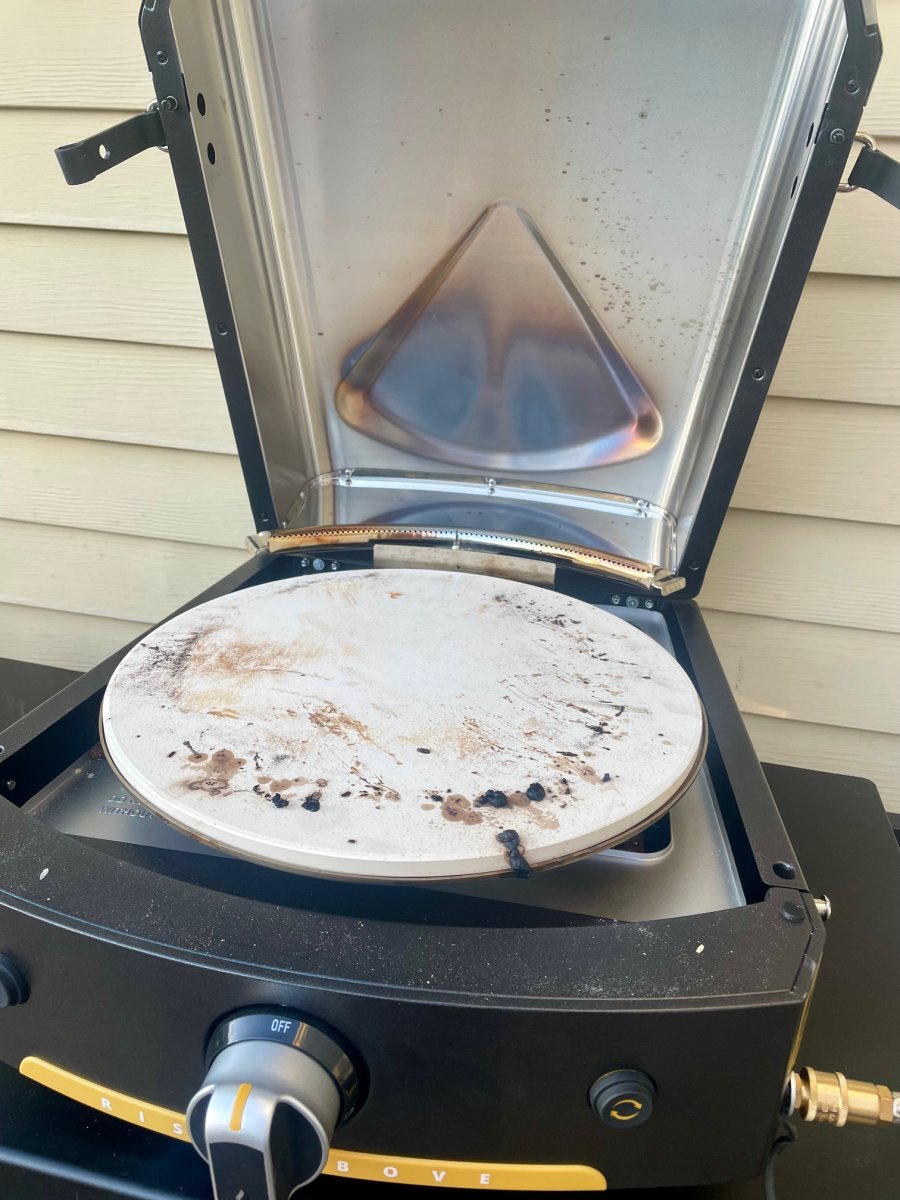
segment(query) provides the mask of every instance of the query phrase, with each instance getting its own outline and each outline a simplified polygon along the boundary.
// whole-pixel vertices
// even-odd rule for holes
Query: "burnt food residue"
[[[476,799],[477,806],[490,806],[494,808],[500,808],[505,807],[509,804],[508,796],[503,791],[495,789],[489,789]]]
[[[528,878],[532,872],[525,857],[524,852],[519,840],[519,833],[513,829],[506,829],[496,835],[497,839],[505,848],[510,867],[514,875],[520,878]]]

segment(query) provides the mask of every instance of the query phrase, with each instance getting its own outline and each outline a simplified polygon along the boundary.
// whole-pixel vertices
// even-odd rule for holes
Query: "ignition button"
[[[24,1002],[28,996],[28,985],[21,971],[10,957],[5,954],[0,954],[0,1008],[11,1007]]]
[[[621,1069],[604,1074],[595,1081],[590,1090],[589,1097],[592,1108],[603,1123],[611,1128],[626,1129],[643,1124],[651,1117],[656,1093],[655,1085],[647,1075],[637,1070]]]

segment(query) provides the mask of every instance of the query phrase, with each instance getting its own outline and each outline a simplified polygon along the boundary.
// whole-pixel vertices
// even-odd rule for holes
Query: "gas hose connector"
[[[786,1096],[786,1112],[788,1116],[795,1115],[808,1122],[821,1122],[841,1127],[847,1124],[882,1125],[900,1126],[900,1093],[883,1085],[849,1079],[842,1073],[816,1071],[807,1066],[791,1073]]]

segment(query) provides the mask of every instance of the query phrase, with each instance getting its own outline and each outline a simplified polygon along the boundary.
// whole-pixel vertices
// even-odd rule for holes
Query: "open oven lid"
[[[837,120],[851,139],[877,61],[879,38],[860,1],[774,0],[252,0],[147,0],[140,22],[258,528],[399,526],[520,536],[650,564],[659,580],[688,575],[688,595],[699,587],[848,150],[827,135]]]

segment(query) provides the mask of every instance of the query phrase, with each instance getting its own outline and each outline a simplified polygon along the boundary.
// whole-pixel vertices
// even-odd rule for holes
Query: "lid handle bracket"
[[[895,207],[900,208],[900,163],[878,149],[874,138],[864,133],[857,133],[854,140],[862,143],[862,148],[846,183],[840,183],[838,191],[846,193],[862,188],[872,192]]]
[[[166,140],[159,108],[170,110],[178,106],[175,97],[167,97],[161,104],[154,100],[145,112],[137,114],[105,130],[76,142],[56,148],[55,155],[68,185],[77,185],[89,182],[104,172],[145,150],[154,147],[165,149]]]

